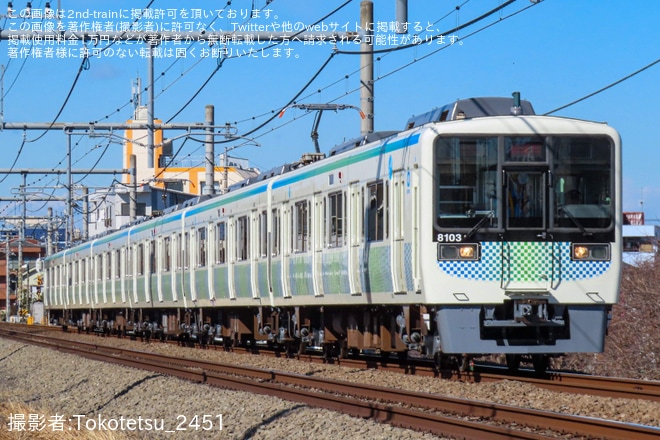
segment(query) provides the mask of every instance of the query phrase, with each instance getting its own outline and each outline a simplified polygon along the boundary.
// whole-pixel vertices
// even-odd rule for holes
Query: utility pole
[[[155,131],[154,124],[154,107],[155,103],[154,94],[154,49],[156,44],[153,40],[149,39],[147,43],[149,50],[149,56],[147,61],[148,67],[148,79],[149,81],[147,107],[147,169],[153,169],[155,165],[154,162],[154,135]]]
[[[5,321],[8,322],[10,313],[10,298],[9,300],[10,294],[10,246],[9,235],[8,231],[4,231],[5,233],[6,247],[5,246],[6,258],[6,302],[5,306],[6,308]]]
[[[215,194],[214,177],[215,173],[214,142],[214,132],[213,128],[214,124],[214,105],[207,105],[205,109],[205,121],[208,128],[207,128],[205,156],[205,185],[203,194],[211,195]]]
[[[157,129],[173,128],[186,129],[199,128],[199,124],[156,124],[154,118],[154,54],[156,46],[162,42],[174,41],[181,37],[181,33],[173,31],[75,31],[67,30],[57,33],[50,31],[0,29],[0,40],[32,41],[37,40],[43,41],[54,38],[58,41],[101,41],[146,43],[149,51],[148,66],[147,124],[142,124],[66,123],[51,122],[43,123],[5,123],[0,106],[0,130],[52,130],[63,129],[67,137],[67,180],[68,190],[66,242],[68,246],[73,241],[74,231],[73,194],[71,140],[72,130],[83,129],[92,132],[96,130],[147,129],[147,168],[154,169],[154,134]],[[354,33],[344,32],[256,32],[211,31],[205,30],[185,32],[186,39],[194,42],[228,41],[240,44],[246,41],[268,41],[272,43],[283,42],[305,42],[350,41]],[[373,61],[371,56],[368,61],[362,61],[368,64],[369,78],[364,75],[363,84],[366,93],[364,99],[370,106],[365,104],[368,126],[363,126],[362,131],[373,132]],[[213,172],[206,176],[208,194],[214,194],[214,142],[208,140],[213,134],[207,133],[207,167],[212,166]],[[364,1],[365,17],[363,22],[373,23],[373,1]],[[207,106],[206,131],[212,131],[214,116]],[[225,174],[227,169],[227,152],[242,145],[225,148]],[[227,174],[224,183],[226,190],[227,182]],[[371,41],[367,46],[372,48]]]
[[[52,207],[48,207],[47,210],[48,214],[47,231],[47,235],[46,240],[47,244],[46,251],[46,255],[49,256],[53,253],[53,227],[52,223],[53,211]]]
[[[131,178],[130,182],[129,203],[129,216],[130,222],[134,222],[137,217],[137,174],[136,159],[136,155],[130,155],[130,164]]]
[[[83,225],[82,240],[85,241],[89,238],[89,202],[88,193],[89,191],[87,187],[82,187],[82,204],[83,220],[82,227]]]
[[[374,21],[373,16],[373,0],[363,0],[360,5],[360,24],[364,34],[361,42],[360,69],[360,107],[362,112],[366,117],[361,120],[361,135],[364,136],[374,131],[374,77],[373,54]]]
[[[22,280],[23,250],[23,245],[25,236],[26,216],[26,191],[25,193],[26,185],[26,177],[27,173],[22,173],[23,182],[20,188],[20,194],[23,200],[22,207],[22,213],[19,228],[18,253],[17,276],[17,287],[16,291],[17,301],[17,307],[19,316],[20,316],[21,306],[21,299],[23,284]]]
[[[68,187],[67,214],[67,230],[66,241],[67,245],[73,242],[74,228],[73,205],[73,180],[71,171],[72,165],[72,159],[71,134],[71,130],[67,129],[65,131],[67,138],[67,182]]]
[[[0,169],[0,174],[21,174],[23,177],[23,183],[20,188],[19,198],[8,198],[0,197],[0,201],[5,201],[18,202],[22,203],[23,215],[21,219],[22,225],[19,230],[24,231],[26,218],[25,215],[27,201],[26,182],[26,176],[29,174],[66,174],[68,182],[66,203],[67,205],[65,242],[67,246],[72,242],[74,229],[73,212],[74,199],[72,174],[110,174],[114,175],[128,173],[129,170],[120,169],[110,170],[75,170],[71,169],[70,143],[69,141],[67,151],[68,161],[68,166],[67,170],[29,169],[17,170],[7,169],[9,170]],[[40,198],[30,197],[30,201],[64,201],[60,198],[51,196],[47,198]],[[67,133],[67,138],[70,141],[70,133]],[[2,217],[7,220],[10,217]]]

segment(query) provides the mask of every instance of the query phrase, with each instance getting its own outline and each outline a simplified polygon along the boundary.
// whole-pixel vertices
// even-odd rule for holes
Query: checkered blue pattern
[[[481,242],[481,259],[477,261],[438,261],[439,268],[452,277],[467,279],[489,281],[499,281],[503,273],[505,279],[516,282],[540,282],[552,277],[555,281],[560,280],[571,281],[598,277],[607,272],[612,264],[608,261],[572,261],[570,257],[570,242],[557,243],[535,242]]]

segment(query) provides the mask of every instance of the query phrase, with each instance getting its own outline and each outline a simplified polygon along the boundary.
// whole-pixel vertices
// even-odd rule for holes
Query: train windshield
[[[570,136],[502,136],[482,137],[466,136],[462,137],[438,137],[435,148],[435,216],[437,229],[462,229],[470,236],[477,232],[540,230],[571,231],[588,234],[590,229],[604,230],[611,227],[614,214],[612,195],[614,190],[613,149],[611,139],[604,137]]]

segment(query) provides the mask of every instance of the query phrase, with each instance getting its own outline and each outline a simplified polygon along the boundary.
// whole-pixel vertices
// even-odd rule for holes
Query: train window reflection
[[[295,252],[304,252],[308,251],[309,245],[309,206],[307,201],[303,201],[295,203],[294,218],[294,241],[295,239],[294,248]]]
[[[489,217],[488,225],[482,224],[482,226],[497,225],[498,159],[498,137],[451,137],[437,139],[435,152],[436,158],[435,174],[436,184],[436,216],[439,227],[449,227],[472,228],[485,217]]]
[[[198,229],[197,233],[198,241],[198,256],[197,254],[198,259],[197,263],[198,267],[206,267],[207,247],[207,231],[206,226]]]
[[[226,222],[220,222],[216,224],[216,260],[217,264],[224,264],[226,261]]]
[[[386,202],[386,198],[384,195],[384,186],[382,181],[367,184],[367,197],[368,197],[366,214],[367,216],[367,241],[382,241],[387,235],[385,219],[387,209]]]
[[[613,182],[611,170],[613,169],[612,146],[611,141],[606,138],[580,137],[560,137],[552,139],[552,146],[554,158],[553,175],[554,175],[553,196],[554,227],[563,228],[608,228],[612,222],[614,206],[611,197],[613,193]]]
[[[236,226],[236,257],[238,261],[243,261],[249,259],[249,231],[248,229],[249,225],[247,216],[242,216],[237,219]]]
[[[330,226],[329,229],[329,247],[339,247],[343,246],[344,240],[345,211],[344,207],[345,201],[345,192],[339,191],[328,195],[329,207],[330,212],[329,217]]]
[[[275,208],[272,210],[271,239],[271,254],[273,257],[279,255],[280,245],[280,218],[279,209]]]
[[[169,237],[164,237],[163,242],[163,271],[168,272],[171,270],[171,238]]]

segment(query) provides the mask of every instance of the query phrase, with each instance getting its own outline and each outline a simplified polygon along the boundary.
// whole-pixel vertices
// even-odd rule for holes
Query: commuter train
[[[602,352],[612,305],[617,304],[621,272],[621,142],[616,130],[603,123],[536,115],[531,103],[515,98],[476,98],[460,100],[408,120],[403,131],[372,133],[333,148],[328,154],[314,153],[229,188],[225,194],[203,197],[45,258],[44,300],[51,319],[110,332],[148,331],[166,338],[187,334],[191,339],[223,344],[270,345],[292,351],[321,350],[330,356],[343,356],[350,352],[399,353],[437,359],[440,365],[465,366],[466,360],[488,354],[505,355],[510,368],[527,361],[544,370],[549,358],[571,352]]]

